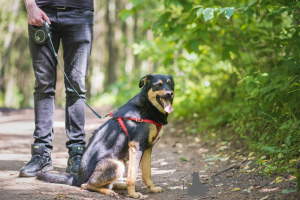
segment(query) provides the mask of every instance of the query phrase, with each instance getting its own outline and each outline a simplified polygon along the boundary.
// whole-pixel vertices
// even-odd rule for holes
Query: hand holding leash
[[[27,11],[27,19],[29,24],[33,26],[42,27],[44,23],[43,22],[44,19],[48,24],[51,24],[50,20],[46,14],[37,6],[34,0],[25,0],[25,3]]]
[[[31,25],[32,28],[34,32],[34,40],[39,44],[44,44],[49,40],[50,36],[50,28],[47,22],[43,20],[42,19],[43,23],[43,26],[39,27]]]

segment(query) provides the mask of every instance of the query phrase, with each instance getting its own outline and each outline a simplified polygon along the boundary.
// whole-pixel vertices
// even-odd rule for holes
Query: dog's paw
[[[87,190],[88,188],[88,184],[82,184],[81,187],[81,189]]]
[[[135,192],[128,195],[131,197],[134,198],[138,199],[136,198],[141,198],[144,196],[142,194],[138,192]]]
[[[108,191],[106,193],[107,196],[111,196],[114,197],[119,198],[118,194],[112,190]]]
[[[162,188],[158,187],[151,187],[149,190],[149,192],[154,193],[158,193],[163,192]]]

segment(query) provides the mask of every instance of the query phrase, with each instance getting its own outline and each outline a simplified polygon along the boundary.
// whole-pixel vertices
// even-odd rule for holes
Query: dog
[[[109,196],[118,196],[112,189],[127,189],[129,196],[133,198],[141,198],[143,195],[135,190],[135,183],[137,176],[139,164],[142,172],[142,179],[147,187],[149,192],[154,193],[162,192],[161,187],[155,187],[151,179],[151,156],[152,148],[156,141],[160,138],[161,134],[160,130],[162,126],[167,124],[168,114],[173,111],[172,103],[175,95],[174,90],[175,83],[172,75],[154,75],[150,74],[145,76],[140,79],[139,84],[141,91],[124,105],[118,109],[114,113],[110,113],[111,118],[96,130],[90,139],[86,150],[81,161],[78,174],[69,176],[60,174],[50,173],[42,173],[38,174],[37,179],[47,182],[65,184],[80,187],[87,190],[96,191]],[[128,161],[127,182],[117,182],[117,180],[122,178]]]

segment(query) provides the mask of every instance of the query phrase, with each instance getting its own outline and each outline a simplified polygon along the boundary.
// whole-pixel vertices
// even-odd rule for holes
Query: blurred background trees
[[[139,79],[146,74],[153,73],[172,74],[176,81],[176,92],[174,118],[190,124],[185,126],[186,134],[196,134],[205,133],[206,137],[214,139],[221,137],[231,143],[247,146],[259,156],[264,154],[270,159],[260,163],[265,173],[290,170],[300,156],[300,81],[299,76],[300,44],[299,37],[300,1],[296,0],[230,0],[226,1],[216,0],[205,1],[199,0],[96,0],[95,7],[94,40],[87,82],[88,98],[94,105],[109,104],[120,105],[139,91],[138,84]],[[33,106],[32,98],[34,79],[28,47],[26,12],[23,2],[19,0],[7,1],[1,0],[0,5],[0,50],[1,54],[0,95],[0,106],[17,107]],[[57,95],[56,100],[58,105],[64,106],[64,89],[62,73],[58,69]],[[61,59],[62,52],[58,52]]]

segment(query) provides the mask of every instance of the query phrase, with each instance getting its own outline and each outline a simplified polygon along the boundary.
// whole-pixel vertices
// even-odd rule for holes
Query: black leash
[[[88,105],[88,103],[82,98],[74,87],[63,69],[59,60],[52,41],[50,32],[50,28],[47,22],[44,21],[44,25],[41,27],[30,26],[33,28],[34,32],[34,38],[36,42],[40,44],[45,44],[49,38],[49,40],[50,40],[53,52],[57,60],[60,67],[64,74],[64,75],[68,82],[71,86],[73,90],[85,104],[97,117],[101,119],[105,118],[109,116],[109,113],[102,117]]]

